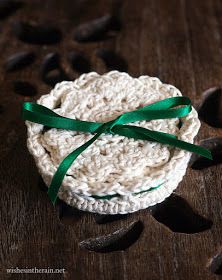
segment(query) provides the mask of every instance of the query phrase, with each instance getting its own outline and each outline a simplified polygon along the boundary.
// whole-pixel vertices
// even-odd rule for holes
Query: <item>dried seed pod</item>
[[[74,40],[78,41],[79,42],[86,42],[99,40],[103,38],[109,31],[119,30],[120,28],[120,24],[119,20],[115,17],[111,15],[108,14],[101,17],[91,21],[85,23],[78,26],[75,31],[74,34]]]
[[[18,9],[22,7],[23,5],[23,3],[19,1],[5,0],[0,0],[0,18],[3,19],[9,16],[13,13]]]
[[[210,160],[206,158],[200,156],[196,154],[192,154],[192,156],[189,164],[192,169],[200,170],[201,169],[205,168],[222,163],[222,137],[213,137],[211,138],[205,139],[201,141],[200,142],[200,146],[210,150],[212,154],[213,160]]]
[[[58,200],[58,204],[57,202],[59,212],[58,210],[59,219],[62,224],[69,225],[75,225],[85,214],[86,216],[86,212],[82,211],[79,210],[71,206],[66,204],[66,203],[61,200]]]
[[[116,251],[122,251],[127,249],[128,248],[137,241],[140,236],[142,232],[144,227],[141,221],[137,221],[131,223],[127,226],[107,235],[98,237],[96,238],[91,238],[80,242],[80,247],[81,247],[88,250],[97,252],[104,253]]]
[[[208,267],[211,272],[217,275],[222,275],[222,252],[220,252],[216,254],[211,260]]]
[[[35,58],[35,54],[33,52],[23,51],[24,52],[20,52],[16,53],[8,58],[5,64],[5,70],[9,72],[12,71],[18,70],[23,68],[29,65],[33,62]]]
[[[171,231],[175,232],[186,233],[188,234],[201,232],[210,229],[212,226],[212,221],[205,218],[201,216],[193,210],[189,204],[183,198],[176,195],[172,195],[161,203],[156,205],[149,208],[151,215],[159,222],[163,224],[168,227]]]
[[[221,126],[222,128],[222,89],[219,87],[215,87],[209,89],[203,93],[203,100],[198,109],[198,113],[201,120],[202,120],[211,126],[220,128]]]
[[[57,83],[65,80],[69,80],[69,78],[66,74],[65,72],[62,68],[60,64],[60,57],[58,53],[50,53],[46,55],[41,66],[40,71],[41,78],[45,83],[50,85],[53,86]]]
[[[36,44],[53,44],[57,43],[61,41],[62,36],[61,32],[57,28],[47,25],[32,25],[28,23],[20,21],[16,22],[13,26],[13,31],[17,38],[27,43]]]
[[[97,224],[105,224],[120,220],[125,219],[129,216],[128,214],[124,214],[108,215],[100,214],[96,214],[95,213],[94,218]]]
[[[26,81],[22,81],[18,80],[17,81],[13,81],[13,85],[14,91],[15,93],[23,96],[33,96],[37,94],[37,90],[35,86],[32,84]]]
[[[116,70],[123,71],[123,72],[127,71],[128,67],[127,63],[124,58],[115,52],[111,50],[105,49],[99,49],[96,51],[96,55],[103,60],[105,64],[109,71],[110,70]]]
[[[42,65],[40,71],[41,69],[41,74],[43,75],[52,70],[56,68],[60,67],[60,57],[58,53],[53,52],[48,54],[44,57]]]
[[[86,73],[90,72],[91,66],[89,60],[84,56],[80,53],[76,52],[72,52],[68,54],[68,59],[71,65],[74,70],[80,73]]]
[[[48,190],[48,188],[43,180],[41,176],[39,176],[38,181],[38,186],[39,190],[44,191],[42,192],[47,192]]]

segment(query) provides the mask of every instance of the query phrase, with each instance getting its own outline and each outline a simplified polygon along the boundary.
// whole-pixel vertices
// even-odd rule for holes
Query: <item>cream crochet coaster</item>
[[[103,134],[76,159],[66,174],[59,192],[58,196],[68,204],[82,210],[106,214],[112,214],[133,212],[161,202],[172,193],[184,176],[190,156],[190,152],[154,142],[139,140],[111,134]],[[103,75],[92,72],[84,75],[72,82],[64,82],[57,84],[50,93],[41,97],[38,103],[52,109],[61,116],[87,121],[106,122],[114,119],[124,113],[167,98],[181,95],[180,91],[173,86],[161,83],[159,79],[147,76],[142,76],[138,78],[132,78],[128,74],[113,71]],[[93,134],[52,128],[47,130],[42,125],[26,121],[28,132],[28,149],[34,157],[40,173],[47,186],[49,186],[54,174],[62,160],[70,153],[90,139]],[[191,113],[182,119],[182,126],[179,125],[179,118],[136,122],[131,124],[158,131],[174,134],[181,140],[192,143],[199,129],[200,125],[196,111],[193,107]],[[110,199],[105,199],[106,195],[120,194]],[[98,196],[103,198],[96,198],[91,196]]]

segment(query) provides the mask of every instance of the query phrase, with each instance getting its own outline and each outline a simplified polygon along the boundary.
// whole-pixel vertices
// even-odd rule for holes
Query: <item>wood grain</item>
[[[44,3],[39,0],[24,1],[24,5],[14,13],[0,21],[1,34],[0,39],[0,152],[1,156],[0,165],[1,200],[0,207],[1,235],[0,244],[0,260],[1,266],[0,279],[76,279],[109,280],[114,279],[185,280],[213,280],[219,277],[207,268],[213,257],[222,251],[222,213],[221,202],[222,198],[221,183],[222,166],[218,165],[202,170],[193,170],[189,168],[185,177],[175,193],[185,199],[195,212],[213,222],[213,226],[207,230],[191,234],[174,232],[153,217],[148,209],[131,214],[124,218],[101,224],[96,223],[95,214],[76,212],[70,217],[61,217],[68,214],[60,204],[54,208],[49,201],[32,158],[26,149],[26,129],[20,117],[21,106],[24,101],[34,101],[44,94],[48,93],[51,88],[41,80],[39,70],[43,59],[48,53],[57,52],[61,55],[61,65],[71,80],[76,78],[80,75],[73,70],[67,58],[68,54],[73,51],[80,51],[90,59],[93,71],[103,73],[107,71],[103,61],[96,56],[96,50],[102,48],[116,51],[127,61],[129,74],[134,76],[145,75],[156,76],[166,83],[171,83],[178,87],[184,95],[191,97],[196,107],[200,103],[202,92],[210,87],[221,86],[222,72],[221,62],[222,58],[222,2],[218,0],[195,1],[189,0],[161,0],[115,1],[91,0],[61,1],[49,0]],[[124,251],[101,253],[90,251],[79,246],[80,241],[109,234],[136,221],[142,221],[144,228],[139,239]],[[73,40],[74,29],[77,25],[115,11],[121,16],[122,29],[110,38],[88,43],[78,43]],[[61,29],[63,37],[60,43],[53,45],[33,45],[17,40],[12,31],[13,22],[21,20],[36,24],[51,24]],[[33,51],[37,57],[33,64],[19,71],[7,73],[3,67],[7,58],[19,51]],[[6,268],[65,268],[65,274],[7,274]],[[15,80],[27,81],[37,87],[37,95],[33,97],[18,95],[13,90],[13,84]],[[222,136],[222,129],[211,127],[203,122],[197,141],[210,137]],[[173,211],[180,213],[176,205]],[[191,214],[190,219],[194,219]]]

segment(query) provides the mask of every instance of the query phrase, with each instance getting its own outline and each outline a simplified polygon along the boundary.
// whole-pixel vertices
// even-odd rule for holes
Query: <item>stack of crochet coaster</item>
[[[136,140],[122,136],[109,134],[102,134],[97,140],[82,153],[78,157],[68,171],[59,190],[58,197],[70,205],[82,210],[106,214],[112,214],[133,212],[161,202],[172,193],[184,176],[191,153],[187,151],[150,141]],[[127,74],[115,71],[102,75],[93,72],[83,75],[75,81],[58,83],[50,93],[41,97],[37,102],[51,109],[65,117],[86,121],[107,122],[114,119],[122,114],[170,97],[181,96],[180,91],[173,86],[161,83],[159,79],[147,76],[142,76],[138,78],[133,78]],[[28,147],[35,160],[39,170],[45,182],[49,186],[54,174],[62,160],[71,152],[92,138],[93,134],[52,128],[46,128],[42,125],[26,121],[28,129]],[[196,111],[192,109],[191,113],[182,119],[177,118],[135,122],[129,125],[135,125],[153,130],[174,134],[181,140],[192,143],[199,129],[200,125]]]

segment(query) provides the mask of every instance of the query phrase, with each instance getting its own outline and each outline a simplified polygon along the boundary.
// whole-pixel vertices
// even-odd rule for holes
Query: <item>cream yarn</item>
[[[184,176],[190,156],[190,152],[153,142],[132,139],[116,135],[107,135],[103,134],[77,158],[68,171],[59,192],[59,198],[78,209],[105,214],[112,214],[133,212],[161,202],[172,193]],[[81,76],[73,82],[64,82],[57,84],[53,90],[39,99],[38,103],[52,109],[57,113],[66,117],[88,121],[107,122],[124,113],[169,97],[181,95],[180,91],[173,86],[161,83],[159,79],[147,76],[142,76],[138,78],[132,78],[128,74],[113,71],[103,75],[92,72]],[[42,125],[26,121],[28,132],[28,149],[34,157],[40,173],[48,187],[61,161],[71,152],[91,138],[93,134],[57,129],[44,130]],[[177,135],[182,140],[192,143],[199,129],[200,125],[196,110],[192,109],[191,113],[182,119],[182,128],[178,128],[179,119],[143,121],[130,124]],[[117,193],[121,196],[110,199],[95,199],[90,196],[95,195],[102,196]],[[134,194],[158,185],[163,184],[158,188],[152,191]]]

